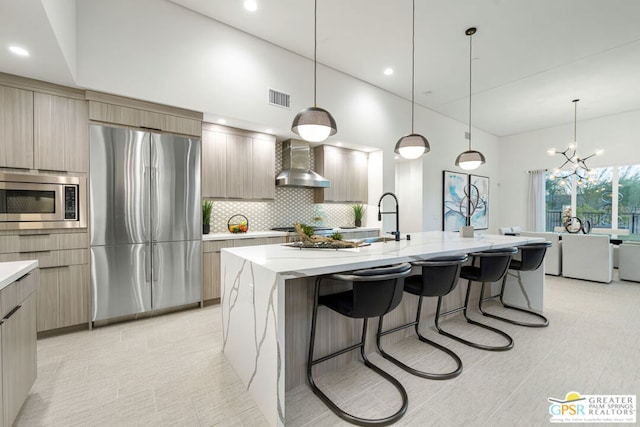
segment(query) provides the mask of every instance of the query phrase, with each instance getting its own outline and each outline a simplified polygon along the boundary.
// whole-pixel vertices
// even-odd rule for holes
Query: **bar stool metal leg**
[[[383,316],[379,317],[378,332],[376,338],[377,347],[382,356],[386,359],[414,375],[424,378],[436,380],[443,380],[457,377],[462,371],[462,361],[454,352],[443,346],[424,337],[419,331],[419,322],[421,315],[423,297],[420,295],[418,305],[416,319],[415,321],[394,328],[383,332]],[[407,365],[385,352],[382,348],[380,338],[385,335],[405,329],[415,325],[415,331],[419,340],[434,347],[439,350],[449,355],[457,365],[455,369],[446,373],[431,373],[415,369]]]
[[[549,320],[543,315],[532,310],[525,309],[505,303],[503,298],[508,273],[503,279],[500,293],[497,295],[479,299],[479,303],[478,307],[483,315],[489,317],[520,326],[538,328],[549,326]],[[499,298],[501,304],[506,308],[522,312],[536,317],[543,321],[541,323],[533,323],[515,320],[493,314],[484,310],[483,303],[485,301],[494,298]],[[522,292],[529,303],[528,295],[522,284],[522,281],[520,271],[516,270],[516,276]],[[484,295],[484,283],[483,286],[481,296]]]
[[[467,311],[470,295],[472,280],[468,280],[464,306],[459,308],[442,313],[440,312],[441,304],[441,298],[439,298],[436,314],[436,326],[440,334],[441,334],[470,346],[479,349],[491,351],[505,351],[513,348],[513,339],[506,333],[500,330],[474,320],[468,317]],[[491,331],[503,337],[507,340],[507,344],[500,346],[491,346],[469,341],[445,331],[439,326],[439,320],[440,316],[444,316],[455,313],[461,311],[462,311],[467,323],[475,325]],[[484,287],[484,282],[481,283]]]

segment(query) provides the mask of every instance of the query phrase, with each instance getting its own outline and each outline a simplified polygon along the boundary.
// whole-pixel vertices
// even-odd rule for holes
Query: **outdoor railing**
[[[640,234],[640,213],[623,213],[618,215],[618,229],[629,229],[631,234]],[[583,214],[580,218],[584,221],[588,220],[593,228],[611,228],[610,219],[611,215],[610,212],[591,212]],[[546,231],[553,231],[555,227],[562,226],[562,211],[546,211]]]

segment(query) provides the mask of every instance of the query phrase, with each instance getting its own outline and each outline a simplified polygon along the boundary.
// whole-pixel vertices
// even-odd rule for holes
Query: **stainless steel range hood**
[[[324,188],[330,187],[330,181],[310,169],[310,149],[309,144],[305,141],[291,139],[283,142],[283,169],[276,178],[276,185],[284,187],[301,187]]]

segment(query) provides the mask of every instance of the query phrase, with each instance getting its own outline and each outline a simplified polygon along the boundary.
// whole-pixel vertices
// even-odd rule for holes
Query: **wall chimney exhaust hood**
[[[276,186],[287,187],[299,187],[326,188],[330,187],[330,181],[310,169],[310,147],[307,141],[291,139],[283,142],[283,169],[276,178]]]

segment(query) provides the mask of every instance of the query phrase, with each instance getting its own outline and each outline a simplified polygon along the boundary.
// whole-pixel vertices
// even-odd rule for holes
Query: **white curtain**
[[[546,194],[545,178],[546,170],[537,170],[535,171],[529,171],[529,181],[527,203],[527,229],[532,231],[545,232],[545,192]]]

